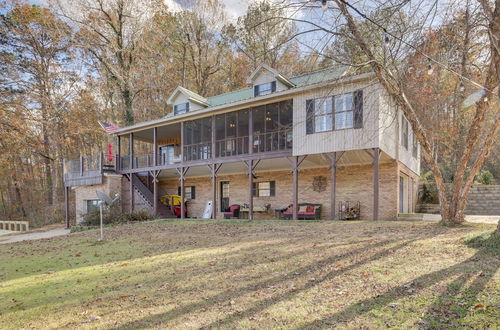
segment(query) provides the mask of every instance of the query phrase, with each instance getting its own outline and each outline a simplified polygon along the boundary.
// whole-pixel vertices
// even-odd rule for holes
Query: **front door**
[[[220,202],[220,211],[223,212],[227,209],[228,209],[230,205],[229,196],[229,181],[221,181],[220,184],[220,197],[221,195]]]
[[[173,145],[168,145],[160,147],[160,164],[162,165],[171,164],[173,163],[174,153],[174,145],[172,144]]]
[[[399,187],[399,213],[408,213],[408,194],[407,196],[408,188],[408,177],[402,174],[400,174]]]

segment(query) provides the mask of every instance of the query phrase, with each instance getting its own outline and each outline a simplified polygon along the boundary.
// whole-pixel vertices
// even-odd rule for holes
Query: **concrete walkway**
[[[70,229],[60,228],[50,230],[41,232],[24,233],[22,234],[0,237],[0,244],[7,244],[12,243],[29,240],[35,240],[49,238],[66,235],[70,233]]]
[[[431,214],[414,213],[410,214],[401,214],[398,216],[398,220],[420,221],[439,222],[441,219],[441,215],[437,214]],[[479,223],[496,224],[500,221],[500,215],[495,216],[489,215],[465,215],[465,222],[475,223]]]

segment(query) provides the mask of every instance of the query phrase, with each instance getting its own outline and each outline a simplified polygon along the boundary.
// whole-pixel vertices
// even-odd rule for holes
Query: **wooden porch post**
[[[215,159],[216,153],[216,137],[215,132],[216,128],[215,123],[215,116],[214,114],[211,118],[211,153],[210,157],[213,161]],[[215,204],[215,201],[214,202]]]
[[[208,165],[211,171],[212,194],[212,219],[216,219],[217,212],[216,209],[217,204],[216,200],[217,196],[217,188],[216,184],[217,174],[222,164],[210,164],[212,165]]]
[[[133,133],[130,133],[129,138],[129,153],[130,161],[129,168],[132,169],[134,168],[134,137]]]
[[[117,156],[115,160],[115,169],[117,170],[121,170],[121,136],[117,136]]]
[[[336,179],[337,157],[337,152],[333,152],[330,165],[331,169],[331,212],[330,217],[332,220],[336,220]]]
[[[65,223],[66,229],[69,229],[70,227],[69,214],[69,187],[65,185],[64,186],[64,193],[65,211]]]
[[[184,201],[185,197],[185,185],[184,187],[185,180],[185,176],[189,168],[190,167],[185,167],[181,166],[180,168],[176,168],[177,171],[179,175],[180,186],[181,208],[181,219],[185,218],[184,213],[185,215],[185,205]]]
[[[181,137],[181,147],[180,145],[181,151],[181,165],[184,161],[184,133],[183,135],[184,127],[184,122],[182,122],[180,123],[181,127],[180,131]]]
[[[378,148],[374,148],[374,157],[373,164],[374,172],[373,181],[374,191],[373,212],[373,216],[374,220],[378,220],[379,218],[379,165],[380,149]]]
[[[249,141],[248,145],[249,149],[248,153],[251,154],[253,153],[253,112],[251,108],[248,110],[249,120],[249,134],[248,139],[249,137]]]
[[[298,220],[298,212],[297,208],[298,204],[298,156],[294,156],[296,157],[293,157],[293,170],[292,168],[293,176],[293,182],[292,186],[293,196],[293,220]]]
[[[154,127],[153,130],[153,166],[158,166],[158,138],[157,127]]]
[[[253,220],[253,160],[249,160],[248,163],[248,175],[249,181],[248,179],[249,198],[249,213],[248,211],[249,220]]]

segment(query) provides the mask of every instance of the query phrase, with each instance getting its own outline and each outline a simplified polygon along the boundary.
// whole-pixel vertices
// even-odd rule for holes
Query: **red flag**
[[[110,163],[113,159],[112,143],[111,145],[109,142],[108,147],[108,160]]]

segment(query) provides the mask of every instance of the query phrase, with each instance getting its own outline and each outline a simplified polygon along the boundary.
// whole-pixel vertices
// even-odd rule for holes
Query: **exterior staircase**
[[[472,186],[468,196],[468,200],[466,208],[465,214],[476,215],[500,215],[500,185],[476,185]]]
[[[153,209],[154,199],[152,188],[150,188],[151,184],[145,184],[150,180],[149,176],[138,175],[134,173],[132,176],[133,184],[134,188],[139,195],[146,201],[151,210]],[[166,218],[175,218],[175,216],[171,210],[166,206],[159,201],[158,202],[158,216]]]

